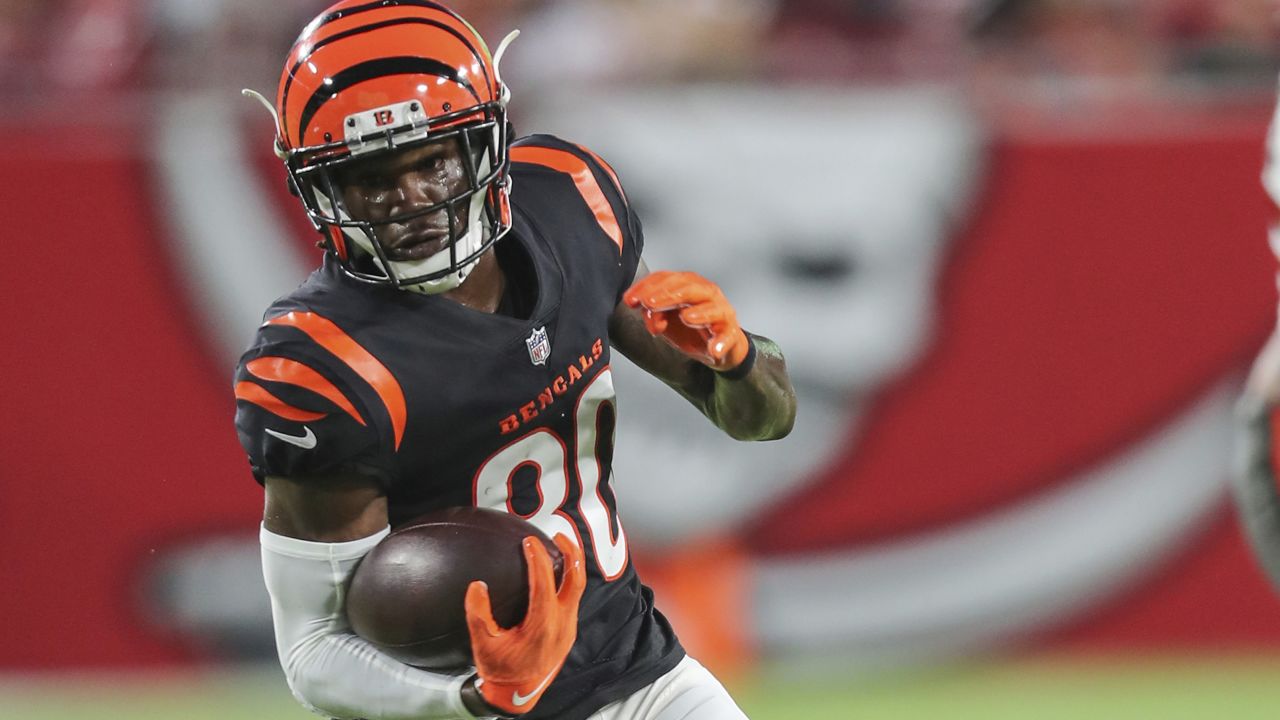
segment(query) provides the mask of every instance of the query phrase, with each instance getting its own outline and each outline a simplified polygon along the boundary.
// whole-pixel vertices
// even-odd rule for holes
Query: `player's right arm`
[[[328,717],[345,719],[394,720],[416,718],[465,718],[495,715],[476,690],[472,674],[449,675],[416,669],[391,658],[352,632],[345,616],[345,586],[359,561],[389,532],[385,495],[376,481],[353,473],[306,477],[265,476],[266,499],[260,537],[264,577],[271,601],[278,652],[291,692],[308,709]]]
[[[313,313],[295,311],[266,322],[236,370],[236,429],[255,475],[265,487],[265,508],[260,535],[264,576],[270,596],[279,657],[294,696],[311,710],[330,717],[393,720],[514,715],[534,709],[546,678],[556,675],[573,642],[582,577],[580,552],[565,580],[560,592],[537,592],[555,580],[548,564],[530,560],[530,610],[523,624],[506,630],[495,626],[488,605],[470,593],[466,603],[478,673],[432,673],[400,663],[353,633],[345,615],[345,587],[358,562],[389,532],[385,465],[403,437],[393,407],[403,412],[402,402],[389,395],[387,375],[369,369],[377,363],[348,336],[336,343],[342,328]]]
[[[278,652],[291,692],[309,710],[333,718],[383,720],[474,717],[485,714],[483,705],[469,705],[464,699],[470,678],[421,671],[394,660],[351,632],[345,616],[345,585],[358,562],[389,532],[385,490],[377,478],[388,415],[380,411],[382,402],[344,358],[325,349],[300,327],[322,323],[331,334],[337,326],[313,314],[274,314],[259,330],[253,346],[242,359],[235,373],[236,430],[253,470],[265,489],[265,507],[260,536],[264,580],[270,596]]]
[[[1275,587],[1280,591],[1280,486],[1277,481],[1275,442],[1280,420],[1280,331],[1273,334],[1256,360],[1236,409],[1236,455],[1233,475],[1233,494],[1246,536],[1252,547],[1255,556]]]
[[[523,623],[507,630],[496,625],[484,583],[473,583],[465,602],[478,673],[447,675],[417,669],[396,661],[350,631],[344,610],[346,585],[359,560],[389,533],[386,498],[377,481],[352,474],[301,478],[265,477],[266,499],[261,537],[264,575],[271,600],[278,650],[292,692],[309,709],[336,718],[393,719],[510,716],[533,709],[549,682],[557,674],[576,636],[577,605],[586,581],[580,549],[562,535],[555,540],[568,562],[564,581],[557,591],[550,559],[539,542],[526,542],[530,590],[529,611]]]
[[[476,717],[463,698],[468,676],[431,673],[399,663],[351,632],[345,613],[345,585],[357,564],[389,531],[385,492],[378,478],[389,415],[382,409],[384,402],[346,358],[314,338],[342,333],[334,323],[313,313],[298,310],[288,313],[271,312],[235,372],[236,430],[256,477],[264,484],[266,499],[260,538],[264,579],[270,596],[278,654],[292,693],[312,712],[340,719],[396,720]]]

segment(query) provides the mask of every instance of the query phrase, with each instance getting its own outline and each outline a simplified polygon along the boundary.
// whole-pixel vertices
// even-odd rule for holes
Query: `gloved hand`
[[[527,564],[530,595],[526,618],[514,628],[503,629],[494,621],[487,585],[480,581],[472,582],[465,597],[465,607],[477,675],[476,688],[489,705],[505,714],[518,715],[531,711],[559,671],[576,638],[579,602],[586,583],[585,568],[582,550],[563,534],[557,534],[554,541],[564,557],[563,577],[557,592],[552,562],[542,542],[532,536],[524,540],[523,549]]]
[[[647,331],[662,338],[686,355],[720,372],[732,371],[745,361],[752,345],[737,321],[735,311],[717,285],[696,273],[686,272],[656,271],[642,278],[623,294],[623,300],[629,307],[643,309]]]

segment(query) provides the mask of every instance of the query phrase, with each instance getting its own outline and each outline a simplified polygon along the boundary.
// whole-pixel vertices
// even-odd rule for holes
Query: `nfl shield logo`
[[[547,332],[545,326],[534,330],[526,340],[527,346],[531,361],[534,365],[545,365],[550,355],[551,350]]]

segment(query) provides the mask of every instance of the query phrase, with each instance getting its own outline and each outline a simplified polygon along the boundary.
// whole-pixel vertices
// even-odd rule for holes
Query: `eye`
[[[353,168],[337,175],[335,179],[338,184],[345,187],[376,188],[385,183],[385,178],[383,174],[376,171],[372,168]]]
[[[436,154],[425,158],[421,162],[419,166],[421,169],[434,170],[441,170],[445,165],[445,158],[443,154]]]

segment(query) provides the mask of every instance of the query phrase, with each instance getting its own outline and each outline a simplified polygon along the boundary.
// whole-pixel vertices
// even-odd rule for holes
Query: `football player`
[[[236,372],[237,432],[267,496],[260,541],[280,657],[293,693],[306,707],[331,717],[380,719],[466,717],[720,719],[744,717],[719,683],[684,651],[633,568],[610,477],[615,405],[610,363],[614,348],[669,385],[735,439],[762,440],[784,437],[794,424],[795,396],[776,344],[740,329],[733,308],[715,284],[691,272],[648,272],[642,260],[642,229],[613,170],[589,150],[547,135],[514,139],[506,114],[509,93],[497,70],[507,39],[493,57],[473,28],[454,12],[429,0],[342,0],[309,23],[288,57],[275,103],[277,146],[293,189],[324,239],[324,263],[301,287],[272,305]],[[455,675],[430,672],[398,663],[352,633],[343,612],[343,586],[356,563],[394,527],[427,511],[466,504],[518,513],[555,538],[568,569],[557,592],[532,591],[526,623],[506,630],[494,623],[483,584],[472,585],[465,599],[475,667]],[[524,546],[531,573],[551,573],[544,549],[537,542]]]
[[[1275,587],[1280,590],[1280,490],[1277,484],[1277,469],[1280,458],[1276,451],[1276,441],[1280,433],[1280,329],[1271,336],[1255,361],[1236,409],[1236,453],[1233,483],[1234,498],[1248,539],[1259,562]],[[1280,209],[1280,105],[1278,103],[1267,139],[1267,157],[1262,179],[1265,190]],[[1280,256],[1280,214],[1276,214],[1269,232],[1271,249]]]

